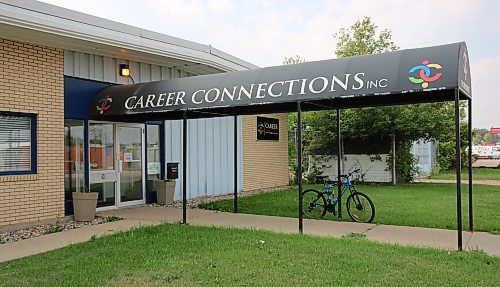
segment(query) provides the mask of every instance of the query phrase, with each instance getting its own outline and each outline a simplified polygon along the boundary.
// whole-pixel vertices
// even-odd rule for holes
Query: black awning
[[[454,100],[454,90],[459,89],[463,98],[471,97],[470,70],[466,45],[462,42],[440,46],[405,50],[380,54],[304,63],[251,70],[160,81],[130,85],[112,86],[99,92],[90,108],[90,118],[98,120],[125,120],[180,119],[184,110],[197,111],[189,117],[208,117],[220,115],[251,114],[296,111],[296,101],[306,103],[303,110],[376,106]]]

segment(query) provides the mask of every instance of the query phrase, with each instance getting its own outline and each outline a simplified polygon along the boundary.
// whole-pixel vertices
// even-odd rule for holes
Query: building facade
[[[91,121],[88,115],[89,103],[100,90],[111,85],[127,84],[251,69],[255,66],[212,47],[164,35],[39,2],[0,0],[0,7],[0,99],[0,226],[57,218],[72,214],[71,192],[92,190],[99,192],[98,209],[102,210],[146,203],[152,200],[156,179],[164,178],[166,163],[181,163],[182,149],[181,121],[160,121],[141,123]],[[233,116],[188,121],[188,198],[232,193],[234,184]],[[279,140],[257,140],[257,116],[238,116],[238,185],[240,191],[270,188],[288,184],[286,114],[264,115],[279,120],[280,132]],[[119,76],[120,64],[127,64],[130,69],[130,77]],[[177,180],[175,199],[181,199],[182,180]]]

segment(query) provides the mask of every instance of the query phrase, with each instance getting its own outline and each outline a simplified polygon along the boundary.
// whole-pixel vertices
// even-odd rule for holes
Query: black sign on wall
[[[257,140],[270,140],[279,141],[279,119],[262,117],[257,117]]]

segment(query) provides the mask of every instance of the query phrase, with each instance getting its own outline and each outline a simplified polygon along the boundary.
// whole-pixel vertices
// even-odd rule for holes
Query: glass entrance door
[[[145,203],[144,159],[144,125],[136,124],[108,123],[93,122],[89,124],[90,160],[90,190],[99,193],[97,207],[102,209],[141,204]]]
[[[143,125],[131,125],[119,124],[117,127],[119,160],[118,164],[119,168],[119,188],[118,192],[119,196],[119,205],[124,206],[133,204],[144,203],[145,201],[144,163],[144,129]]]
[[[91,123],[89,126],[90,162],[90,192],[99,192],[97,206],[99,208],[114,206],[116,205],[116,184],[118,180],[118,174],[116,170],[115,158],[115,143],[116,141],[114,124],[110,123]]]

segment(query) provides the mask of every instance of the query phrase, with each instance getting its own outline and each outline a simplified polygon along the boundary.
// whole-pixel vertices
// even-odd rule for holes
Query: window
[[[36,115],[11,113],[0,113],[0,175],[6,175],[25,174],[36,173]]]
[[[64,136],[65,150],[64,155],[65,187],[65,198],[69,201],[72,197],[72,192],[84,192],[86,188],[85,183],[85,170],[86,168],[84,154],[84,120],[78,120],[66,119],[64,126]]]
[[[151,192],[156,190],[156,180],[160,179],[161,169],[160,146],[160,127],[164,127],[159,125],[150,125],[146,125],[147,129],[147,176],[148,182],[147,187],[147,191]]]

